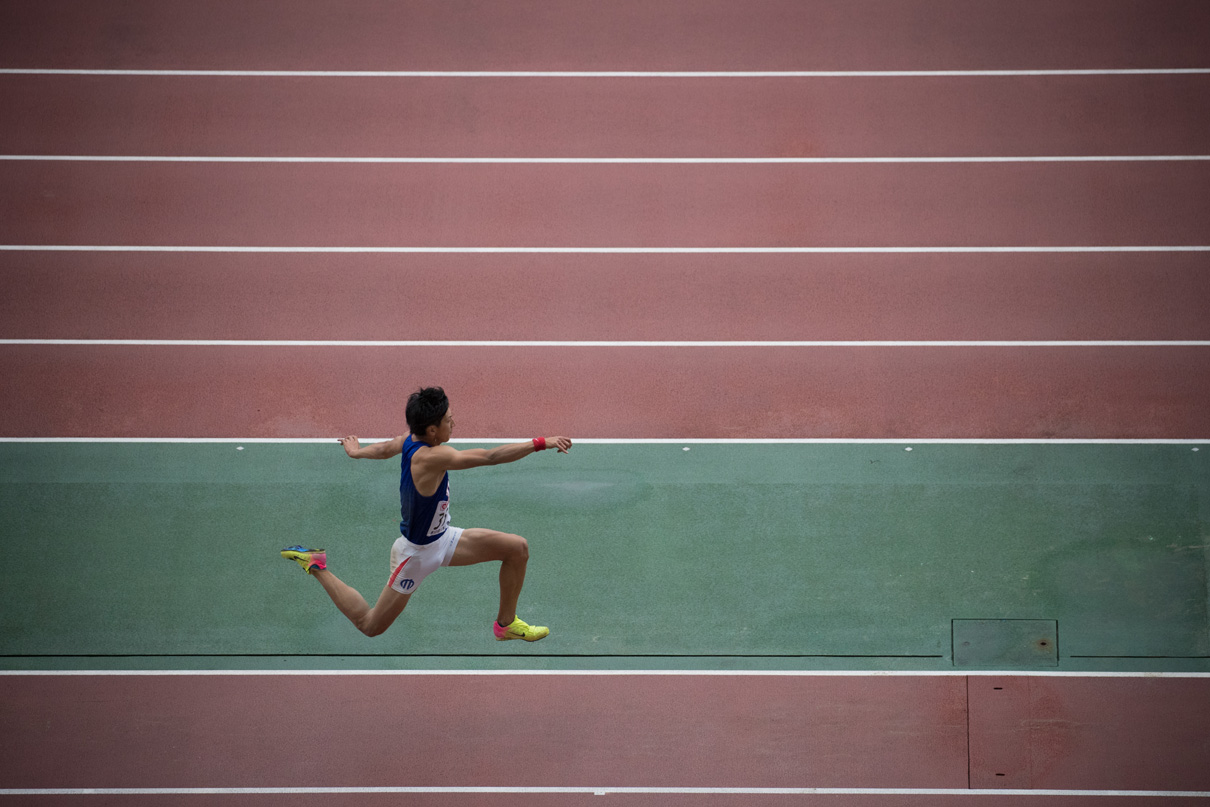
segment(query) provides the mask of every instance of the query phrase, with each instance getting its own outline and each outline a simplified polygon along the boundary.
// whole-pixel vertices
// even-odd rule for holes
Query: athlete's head
[[[420,389],[410,395],[407,402],[405,413],[410,432],[414,435],[421,438],[429,437],[430,427],[439,431],[443,428],[443,421],[449,409],[449,400],[441,387],[429,387]]]

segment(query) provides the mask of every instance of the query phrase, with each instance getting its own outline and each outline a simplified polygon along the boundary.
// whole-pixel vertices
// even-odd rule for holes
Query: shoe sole
[[[529,642],[536,642],[549,636],[549,630],[548,632],[540,636],[534,638],[530,638],[523,636],[499,636],[495,637],[497,641],[522,640]]]

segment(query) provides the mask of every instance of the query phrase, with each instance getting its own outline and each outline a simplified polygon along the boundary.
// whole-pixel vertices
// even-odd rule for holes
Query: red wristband
[[[544,437],[537,437],[532,440],[534,447],[535,452],[540,451],[546,449],[546,441]]]

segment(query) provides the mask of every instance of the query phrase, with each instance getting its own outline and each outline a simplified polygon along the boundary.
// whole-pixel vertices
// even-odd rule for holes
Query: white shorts
[[[419,545],[413,543],[401,535],[392,546],[390,563],[392,572],[389,583],[390,588],[402,594],[412,594],[426,576],[442,566],[448,566],[452,560],[463,529],[449,526],[439,538],[429,544]]]

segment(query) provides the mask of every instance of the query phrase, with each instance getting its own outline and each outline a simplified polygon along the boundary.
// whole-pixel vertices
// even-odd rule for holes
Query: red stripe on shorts
[[[391,586],[393,585],[398,575],[403,568],[406,564],[412,557],[408,557],[398,566],[392,575],[389,581],[388,585]]]

